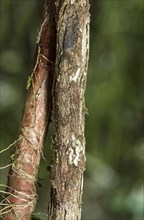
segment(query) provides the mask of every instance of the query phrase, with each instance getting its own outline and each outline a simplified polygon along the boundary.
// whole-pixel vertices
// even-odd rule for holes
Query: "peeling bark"
[[[3,202],[5,204],[3,212],[2,220],[26,220],[30,219],[31,214],[34,209],[36,201],[36,188],[35,184],[37,179],[38,169],[40,161],[46,129],[50,120],[52,107],[52,89],[54,74],[55,51],[56,41],[56,34],[55,11],[55,5],[53,0],[47,0],[45,5],[45,9],[44,18],[40,30],[37,41],[37,57],[35,65],[31,77],[31,81],[28,82],[28,86],[29,88],[25,105],[25,108],[21,125],[20,134],[17,143],[16,143],[13,155],[11,156],[12,160],[12,165],[9,172],[8,179],[7,196]]]
[[[84,95],[86,83],[87,70],[88,60],[89,44],[88,40],[89,36],[89,4],[88,0],[56,0],[57,20],[57,37],[56,60],[55,69],[56,73],[54,99],[54,134],[52,142],[51,180],[51,200],[49,206],[49,220],[80,220],[81,216],[82,195],[83,189],[83,174],[85,167],[85,138],[84,134],[85,122],[85,106]]]

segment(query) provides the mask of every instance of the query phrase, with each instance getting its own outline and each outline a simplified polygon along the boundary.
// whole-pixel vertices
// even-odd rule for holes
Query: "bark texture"
[[[2,220],[26,220],[30,219],[31,214],[34,209],[36,201],[36,188],[35,183],[36,183],[39,164],[44,140],[47,124],[50,120],[52,105],[52,97],[51,93],[52,91],[55,56],[56,34],[56,26],[54,17],[55,15],[55,6],[53,0],[47,0],[45,5],[45,9],[44,18],[40,30],[37,41],[37,57],[33,71],[30,79],[28,83],[28,87],[30,87],[28,91],[23,118],[21,125],[20,134],[17,142],[15,146],[14,152],[12,156],[12,165],[9,172],[8,178],[7,197],[3,200],[4,205]]]
[[[54,135],[52,141],[52,150],[51,175],[51,200],[49,206],[49,220],[79,220],[81,216],[82,195],[83,189],[83,174],[85,167],[85,138],[84,134],[85,126],[85,105],[84,96],[86,81],[88,60],[89,42],[88,40],[89,36],[89,4],[88,0],[56,0],[57,20],[57,33],[56,64],[55,68],[56,74],[54,98]]]

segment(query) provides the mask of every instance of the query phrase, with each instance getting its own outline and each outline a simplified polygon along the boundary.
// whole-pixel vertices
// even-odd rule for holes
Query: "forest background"
[[[143,0],[90,0],[91,6],[90,55],[86,95],[86,105],[89,113],[86,117],[86,153],[87,157],[84,186],[82,220],[142,220],[144,216],[144,190],[142,185],[144,148],[143,125],[144,102],[143,101],[143,85],[144,77],[143,72],[144,68],[143,64],[144,54],[143,46],[144,32],[144,24],[143,20],[144,4]],[[34,60],[34,56],[36,45],[36,39],[43,12],[44,0],[1,0],[0,5],[0,12],[1,16],[0,23],[0,48],[1,60],[0,64],[1,72],[0,97],[0,106],[1,120],[0,131],[1,135],[0,140],[0,151],[17,139],[26,95],[26,85],[28,77],[32,71]],[[47,164],[42,158],[39,173],[39,183],[37,184],[38,198],[37,206],[35,212],[47,213],[48,200],[49,196],[49,173],[47,169]],[[52,125],[44,147],[44,155],[49,164],[50,154],[50,133],[52,133]],[[1,159],[1,167],[6,166],[10,161],[11,148],[0,155]],[[8,169],[1,169],[1,184],[6,184]],[[48,219],[43,215],[39,215],[43,220]],[[1,190],[5,190],[3,186]]]

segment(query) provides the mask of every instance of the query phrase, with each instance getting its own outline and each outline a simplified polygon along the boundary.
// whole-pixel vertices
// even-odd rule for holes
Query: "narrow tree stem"
[[[81,210],[83,186],[83,174],[85,167],[85,137],[84,133],[85,123],[85,106],[84,95],[86,82],[88,59],[89,45],[88,41],[89,35],[89,5],[88,0],[63,0],[61,1],[57,0],[56,2],[58,18],[57,29],[56,68],[55,66],[56,76],[54,98],[54,134],[52,142],[52,151],[51,174],[51,200],[49,206],[49,220],[80,220],[81,216]]]
[[[9,172],[8,179],[7,196],[3,202],[5,206],[3,210],[2,220],[26,220],[30,219],[31,214],[34,209],[36,201],[36,188],[35,184],[37,179],[38,170],[46,129],[50,120],[52,107],[52,91],[54,68],[55,56],[56,34],[56,26],[54,17],[55,15],[55,6],[53,0],[47,0],[45,5],[45,9],[44,18],[40,30],[37,41],[37,57],[33,71],[33,72],[28,83],[28,91],[23,118],[21,125],[19,138],[15,146],[14,152],[12,156],[12,165]]]

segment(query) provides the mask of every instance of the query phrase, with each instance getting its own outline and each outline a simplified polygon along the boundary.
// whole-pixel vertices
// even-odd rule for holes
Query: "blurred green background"
[[[143,93],[142,86],[144,78],[143,71],[143,54],[144,24],[143,20],[144,4],[143,0],[91,0],[91,11],[90,54],[87,89],[86,92],[86,105],[90,113],[86,118],[86,149],[87,157],[84,186],[82,220],[143,220],[144,191],[142,185],[143,169],[142,165],[144,149],[143,122],[144,103],[142,99]],[[1,0],[1,21],[0,19],[1,27],[0,31],[1,39],[0,43],[1,59],[1,82],[0,87],[1,91],[0,95],[1,107],[1,149],[5,148],[17,138],[26,95],[26,84],[28,76],[32,73],[33,60],[36,44],[36,39],[42,16],[44,0]],[[49,174],[46,168],[48,164],[42,159],[39,174],[40,182],[37,187],[38,191],[38,201],[35,213],[47,213],[47,202],[49,198]],[[1,166],[6,166],[9,162],[10,155],[12,149],[8,149],[5,153],[1,154]],[[49,161],[50,136],[47,141],[44,148],[44,156]],[[1,184],[6,184],[8,168],[1,171]],[[38,215],[34,214],[44,220],[48,218],[43,215]]]

